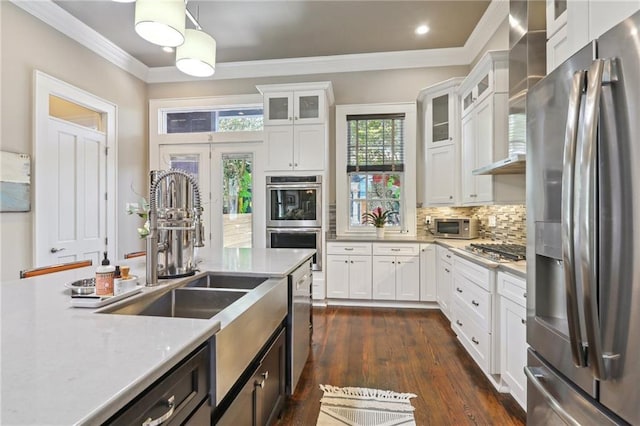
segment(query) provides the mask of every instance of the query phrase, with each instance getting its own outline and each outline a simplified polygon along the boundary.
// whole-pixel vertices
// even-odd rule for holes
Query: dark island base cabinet
[[[286,358],[285,339],[285,331],[283,328],[272,341],[272,343],[249,371],[237,385],[240,389],[232,401],[222,401],[221,408],[225,411],[221,415],[214,413],[214,423],[219,426],[264,426],[271,425],[280,414],[284,405],[285,395],[285,362]]]
[[[143,425],[160,424],[164,426],[175,425],[189,425],[198,426],[208,424],[212,411],[208,396],[210,388],[210,344],[207,343],[192,353],[165,375],[147,389],[107,422],[108,425]]]

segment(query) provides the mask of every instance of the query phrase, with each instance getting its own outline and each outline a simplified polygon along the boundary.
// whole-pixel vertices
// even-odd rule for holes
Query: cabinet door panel
[[[325,98],[324,91],[320,90],[313,90],[311,91],[296,91],[294,94],[294,120],[295,124],[314,124],[323,123],[325,119],[324,115],[325,107]]]
[[[420,301],[436,301],[437,284],[436,259],[436,252],[435,245],[431,244],[421,246],[420,261]]]
[[[351,256],[349,259],[349,297],[356,299],[366,299],[370,300],[372,297],[372,265],[370,256]]]
[[[426,195],[425,200],[430,205],[450,205],[455,203],[455,194],[456,172],[458,169],[455,163],[455,145],[449,145],[436,148],[427,149],[427,164],[425,188],[426,188]]]
[[[420,271],[419,256],[396,256],[396,300],[417,301],[420,299]]]
[[[461,149],[462,159],[461,163],[462,173],[461,181],[462,203],[470,203],[475,201],[476,192],[475,183],[475,178],[472,174],[472,171],[475,167],[476,148],[475,113],[470,113],[463,118],[461,124],[462,133],[461,142]]]
[[[264,99],[264,125],[289,125],[293,123],[293,92],[275,92],[271,93],[265,94]]]
[[[450,308],[452,280],[452,266],[441,260],[438,260],[437,275],[437,300],[443,313],[450,319]]]
[[[327,297],[330,298],[349,298],[349,257],[340,255],[327,255],[326,277]]]
[[[525,365],[527,360],[526,355],[527,346],[526,341],[526,308],[515,303],[501,296],[500,301],[501,305],[500,309],[501,337],[501,374],[505,381],[509,386],[512,394],[522,407],[526,407],[526,393],[527,381],[523,371]]]
[[[293,170],[293,143],[294,137],[293,130],[293,126],[277,126],[265,128],[264,133],[266,149],[266,170],[280,171]]]
[[[547,51],[547,57],[546,70],[547,74],[554,70],[558,66],[564,62],[569,56],[569,50],[568,39],[567,26],[564,26],[552,37],[547,41],[546,53]]]
[[[394,256],[375,256],[373,262],[373,300],[396,300],[396,285],[395,281],[396,265],[396,261]]]
[[[325,125],[297,125],[293,127],[294,153],[294,170],[307,170],[322,171],[325,167]]]

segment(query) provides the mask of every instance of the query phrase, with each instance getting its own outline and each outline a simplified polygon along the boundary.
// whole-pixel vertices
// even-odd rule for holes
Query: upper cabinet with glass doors
[[[264,125],[270,125],[311,124],[320,124],[325,122],[325,90],[297,90],[295,91],[273,92],[264,92]]]
[[[263,95],[264,105],[264,121],[265,171],[309,171],[320,172],[325,171],[328,160],[328,108],[333,102],[333,94],[331,82],[266,85],[256,86]]]

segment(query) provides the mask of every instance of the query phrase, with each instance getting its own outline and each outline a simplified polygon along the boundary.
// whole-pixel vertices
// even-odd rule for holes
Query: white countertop
[[[191,352],[212,336],[220,327],[219,321],[210,320],[100,314],[91,309],[71,308],[69,291],[63,284],[94,276],[95,267],[91,267],[2,283],[0,295],[1,313],[1,409],[0,424],[49,425],[93,424],[102,423]],[[285,276],[313,254],[314,250],[292,249],[225,249],[221,255],[215,257],[205,250],[199,254],[208,260],[199,265],[200,270],[275,276]],[[144,260],[117,263],[131,265],[131,274],[144,278]],[[144,292],[155,291],[171,285],[177,280],[166,280],[159,287],[143,288]]]

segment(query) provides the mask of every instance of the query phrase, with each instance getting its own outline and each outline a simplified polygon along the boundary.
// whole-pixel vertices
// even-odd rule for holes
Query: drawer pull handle
[[[448,274],[450,272],[449,269],[445,268],[444,269]]]
[[[456,324],[461,327],[463,326],[463,322],[462,324],[459,320],[456,320]]]
[[[461,289],[458,287],[456,287],[456,291],[459,293],[463,293],[462,289]]]
[[[471,303],[473,303],[471,304],[477,307],[479,306],[479,303],[477,301],[473,300],[472,301]]]
[[[402,249],[396,248],[391,248],[391,251],[397,252],[401,250]]]
[[[345,247],[344,250],[347,251],[352,251],[355,249],[352,247]]]
[[[523,293],[523,297],[526,298],[527,298],[527,293],[525,293],[527,292]]]
[[[149,418],[142,423],[142,426],[157,426],[163,423],[169,419],[173,415],[175,407],[175,396],[171,396],[167,401],[167,403],[169,410],[164,414],[156,419]]]
[[[447,254],[446,255],[447,258],[451,258],[451,255]]]
[[[480,342],[474,337],[471,338],[471,339],[474,344],[478,345]]]
[[[525,319],[521,319],[521,322],[523,325],[526,324],[526,320]]]
[[[264,388],[265,382],[268,379],[269,373],[267,370],[266,372],[261,374],[262,378],[261,380],[256,380],[254,384],[255,388],[256,387]]]

